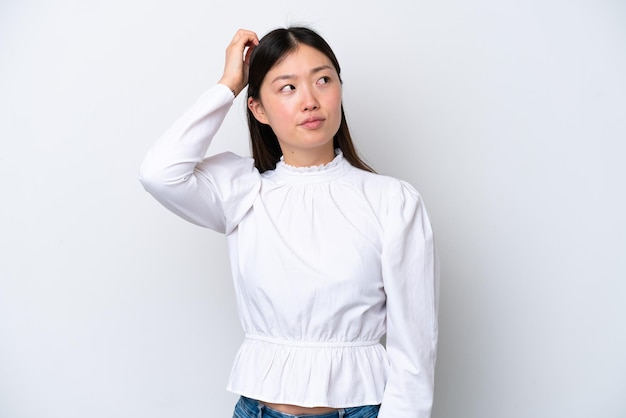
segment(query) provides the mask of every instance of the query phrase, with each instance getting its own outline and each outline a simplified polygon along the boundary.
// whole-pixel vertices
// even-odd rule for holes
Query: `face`
[[[341,121],[341,84],[337,73],[331,62],[322,52],[306,45],[299,45],[296,50],[288,55],[267,73],[262,83],[258,100],[250,97],[248,105],[257,120],[264,124],[270,125],[277,137],[286,163],[298,166],[306,166],[324,164],[334,159],[333,138],[339,128]]]

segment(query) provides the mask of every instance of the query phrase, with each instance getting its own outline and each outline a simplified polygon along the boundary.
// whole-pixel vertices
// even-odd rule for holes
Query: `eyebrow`
[[[297,76],[292,74],[286,74],[284,75],[280,75],[274,78],[271,82],[272,83],[276,82],[276,81],[292,79],[297,78]],[[329,65],[325,64],[314,68],[310,71],[310,74],[314,74],[321,71],[326,70],[332,70],[333,68]]]

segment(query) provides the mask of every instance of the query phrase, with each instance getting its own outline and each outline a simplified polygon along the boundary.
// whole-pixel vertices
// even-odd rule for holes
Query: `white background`
[[[312,26],[330,41],[343,67],[345,107],[354,137],[365,159],[380,172],[409,180],[424,196],[437,236],[442,268],[439,354],[434,418],[616,418],[626,416],[626,22],[626,4],[621,1],[496,0],[462,1],[244,1],[66,0],[32,1],[3,0],[0,4],[0,412],[1,418],[230,417],[236,397],[224,390],[232,360],[242,337],[234,306],[224,238],[178,219],[157,204],[136,181],[138,167],[149,146],[202,92],[220,78],[225,47],[240,26],[263,34],[274,27],[302,23]],[[238,98],[212,150],[248,153],[243,101]]]

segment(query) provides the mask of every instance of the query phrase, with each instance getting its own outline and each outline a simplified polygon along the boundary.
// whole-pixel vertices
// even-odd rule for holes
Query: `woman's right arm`
[[[192,107],[167,130],[147,154],[141,167],[139,177],[144,188],[166,207],[188,221],[222,232],[228,233],[245,213],[238,213],[251,204],[258,190],[260,180],[252,159],[239,157],[231,153],[220,154],[205,159],[205,154],[214,136],[231,106],[235,95],[239,93],[247,83],[247,70],[250,51],[258,42],[253,32],[239,30],[228,48],[224,74],[219,84],[210,89],[200,97]]]

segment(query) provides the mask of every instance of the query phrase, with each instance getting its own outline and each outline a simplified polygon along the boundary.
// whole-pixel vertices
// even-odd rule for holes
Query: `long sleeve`
[[[190,222],[222,232],[229,233],[251,205],[260,187],[260,176],[251,158],[243,158],[231,153],[219,154],[205,159],[205,155],[214,136],[221,125],[233,101],[232,92],[225,86],[218,84],[203,94],[190,109],[167,130],[147,154],[141,167],[139,177],[140,181],[146,190],[168,209]]]
[[[438,332],[437,316],[438,294],[438,267],[429,219],[418,193],[408,184],[401,182],[394,200],[390,202],[386,220],[382,259],[382,269],[386,302],[387,349],[391,365],[390,373],[385,390],[379,418],[429,418],[431,414],[434,388],[434,378]]]

